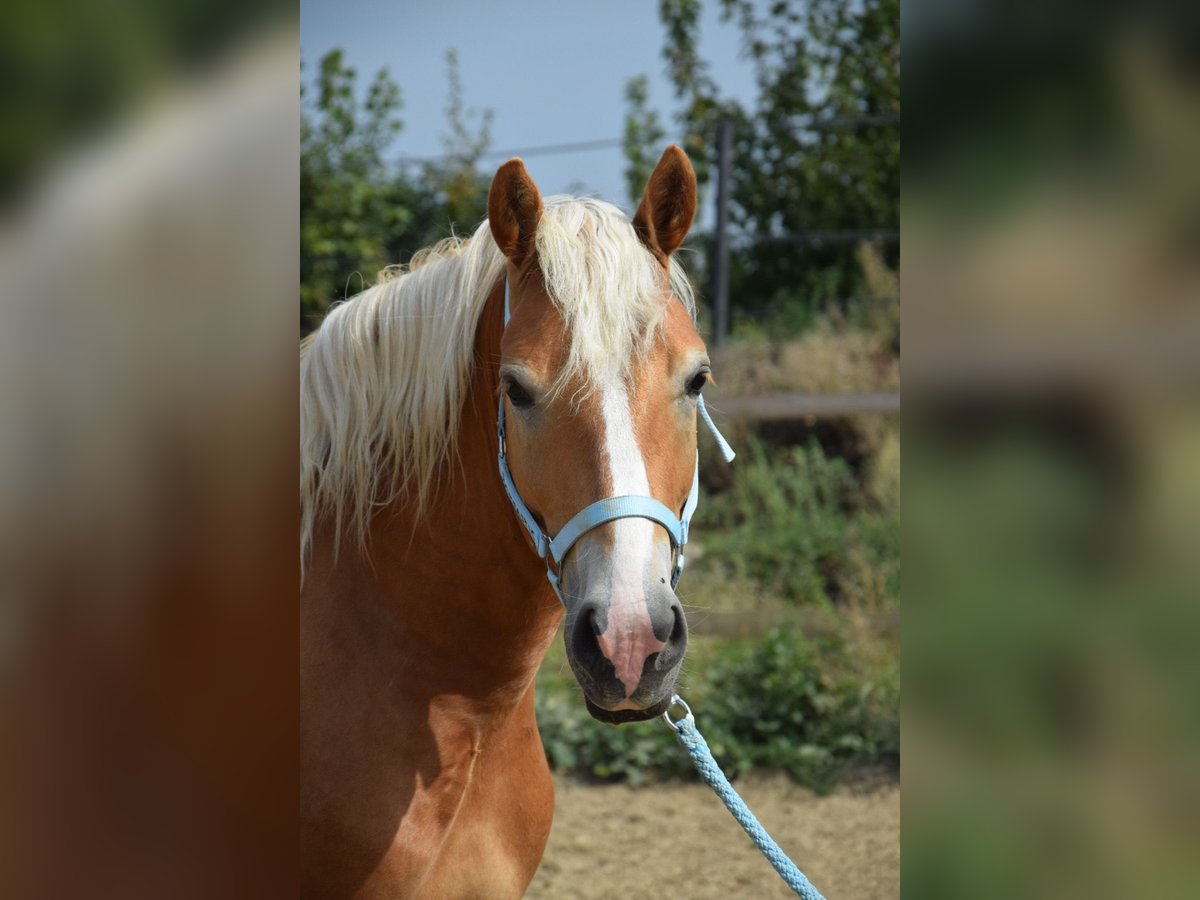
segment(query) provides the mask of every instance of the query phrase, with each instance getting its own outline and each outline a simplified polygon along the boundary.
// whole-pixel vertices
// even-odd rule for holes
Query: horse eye
[[[699,396],[702,390],[708,382],[710,374],[708,370],[701,370],[692,378],[687,387],[687,391],[688,395],[695,397]]]
[[[516,380],[510,379],[505,382],[506,392],[511,403],[519,409],[528,409],[534,405],[534,399],[524,387]]]

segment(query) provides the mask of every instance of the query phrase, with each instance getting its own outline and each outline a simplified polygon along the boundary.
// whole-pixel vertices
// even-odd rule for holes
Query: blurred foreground
[[[293,314],[297,285],[297,43],[293,24],[260,15],[261,4],[212,13],[113,6],[92,23],[86,10],[35,10],[22,3],[8,9],[6,66],[21,77],[24,102],[7,108],[6,164],[0,226],[0,555],[0,897],[174,897],[295,896],[296,710],[295,520],[296,371]]]
[[[1200,230],[1200,106],[1195,17],[1103,9],[1085,17],[979,2],[957,5],[953,17],[924,2],[905,7],[906,137],[904,212],[905,563],[906,569],[904,755],[906,892],[914,897],[1182,897],[1200,894],[1200,797],[1198,684],[1200,484]]]

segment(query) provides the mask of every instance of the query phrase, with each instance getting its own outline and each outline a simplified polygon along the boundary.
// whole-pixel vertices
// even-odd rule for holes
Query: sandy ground
[[[793,896],[707,786],[696,784],[658,785],[637,789],[622,785],[592,786],[556,779],[556,817],[542,865],[526,896],[538,900],[665,897],[716,898],[783,898]],[[861,900],[898,897],[900,878],[900,790],[894,781],[838,789],[822,798],[780,776],[742,778],[735,786],[770,833],[828,900]]]

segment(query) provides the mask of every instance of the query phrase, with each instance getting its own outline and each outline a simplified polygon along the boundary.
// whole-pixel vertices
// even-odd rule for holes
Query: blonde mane
[[[343,532],[364,548],[372,514],[404,496],[419,510],[428,502],[439,466],[453,453],[461,409],[469,384],[478,319],[489,294],[505,273],[505,261],[485,221],[467,241],[453,237],[417,254],[407,269],[385,269],[378,284],[332,309],[318,330],[301,344],[300,443],[301,560],[311,545],[317,521],[323,518],[332,526],[336,550]],[[639,240],[628,217],[612,205],[593,199],[548,197],[536,236],[536,249],[548,292],[563,316],[570,338],[567,362],[557,382],[560,387],[578,375],[589,385],[615,369],[623,371],[650,346],[665,313],[661,266]],[[681,267],[672,258],[669,279],[670,291],[695,315],[692,287]]]

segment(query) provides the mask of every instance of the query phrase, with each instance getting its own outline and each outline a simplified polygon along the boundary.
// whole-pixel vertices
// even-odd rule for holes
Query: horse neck
[[[530,682],[562,616],[562,608],[547,582],[543,563],[536,557],[504,491],[497,469],[497,404],[504,293],[502,280],[490,294],[477,325],[472,383],[463,405],[457,438],[457,452],[440,475],[436,491],[423,513],[417,516],[403,512],[378,517],[379,526],[372,529],[372,546],[401,548],[404,558],[389,575],[377,558],[375,572],[399,606],[408,633],[419,636],[422,647],[443,651],[430,657],[445,660],[460,675],[465,659],[482,679],[476,690]]]

